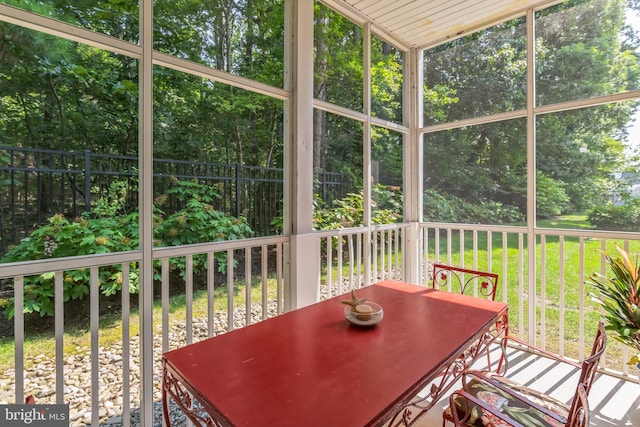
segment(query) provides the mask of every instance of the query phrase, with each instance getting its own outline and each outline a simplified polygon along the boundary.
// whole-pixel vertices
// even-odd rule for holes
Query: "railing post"
[[[84,200],[85,206],[84,208],[85,212],[91,212],[91,154],[90,150],[85,150],[84,153]]]
[[[411,222],[408,228],[404,229],[402,237],[404,241],[403,264],[403,272],[405,281],[415,284],[422,284],[420,279],[421,267],[421,262],[428,262],[426,255],[421,260],[421,230],[419,222]]]

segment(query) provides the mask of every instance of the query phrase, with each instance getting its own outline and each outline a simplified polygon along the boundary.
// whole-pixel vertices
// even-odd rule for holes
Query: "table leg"
[[[170,371],[163,365],[163,383],[162,388],[163,410],[164,418],[167,426],[170,427],[171,425],[169,406],[169,396],[183,412],[187,418],[197,426],[216,427],[223,427],[223,425],[212,419],[205,409],[199,406],[198,402],[189,391],[183,388],[178,379],[173,376]]]

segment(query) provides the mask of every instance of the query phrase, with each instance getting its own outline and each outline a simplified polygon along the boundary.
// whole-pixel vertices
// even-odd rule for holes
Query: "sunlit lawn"
[[[600,240],[569,237],[546,236],[542,246],[540,237],[536,243],[537,258],[535,288],[536,314],[536,341],[539,345],[543,339],[547,349],[558,352],[562,349],[567,356],[579,359],[579,330],[585,329],[583,353],[588,354],[600,317],[600,308],[593,301],[590,295],[592,288],[588,283],[589,277],[595,272],[607,273],[602,261]],[[520,241],[517,235],[510,234],[505,250],[502,233],[493,233],[491,243],[491,270],[501,274],[497,299],[508,301],[510,332],[527,339],[531,332],[528,328],[528,311],[529,291],[527,261],[527,239],[524,235]],[[466,232],[463,241],[464,264],[471,269],[475,262],[480,270],[488,269],[488,233],[477,232],[477,261],[474,257],[472,233]],[[585,216],[574,215],[560,218],[538,221],[538,227],[544,228],[585,229],[590,228]],[[613,340],[609,340],[608,361],[610,366],[619,366],[619,362],[627,360],[623,354],[624,347]],[[458,233],[453,233],[451,251],[451,264],[461,264],[460,238]],[[445,262],[449,261],[446,239],[440,238],[440,259]],[[615,241],[609,240],[605,248],[607,252],[615,253]],[[629,247],[632,252],[640,252],[640,242],[631,242]],[[560,343],[559,337],[560,327],[564,329],[564,341]],[[430,245],[430,257],[433,258],[434,245]],[[584,266],[580,267],[581,250],[583,254]],[[503,265],[503,255],[506,249],[506,265]]]

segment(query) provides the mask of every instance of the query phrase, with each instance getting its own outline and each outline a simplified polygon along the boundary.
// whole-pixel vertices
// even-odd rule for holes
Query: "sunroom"
[[[50,1],[0,0],[0,173],[0,298],[9,331],[2,330],[0,404],[23,402],[29,394],[42,404],[69,404],[71,425],[161,425],[161,354],[389,279],[430,287],[434,262],[499,273],[497,300],[509,304],[509,334],[576,361],[586,357],[603,310],[593,299],[592,275],[609,273],[602,251],[614,254],[616,244],[632,253],[640,252],[640,201],[632,189],[639,183],[640,3],[629,0],[526,1],[292,0],[184,1],[148,0]],[[633,349],[610,338],[590,400],[594,425],[633,425],[639,423],[640,391]],[[426,426],[441,422],[442,408],[436,405],[421,422]],[[561,377],[548,388],[561,390]]]

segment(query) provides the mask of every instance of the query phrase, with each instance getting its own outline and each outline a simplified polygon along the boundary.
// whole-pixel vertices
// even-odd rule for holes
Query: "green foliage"
[[[402,123],[402,85],[403,81],[402,68],[403,56],[400,50],[394,48],[376,37],[372,37],[371,56],[372,54],[371,67],[371,89],[372,115],[398,123]]]
[[[179,246],[191,244],[240,239],[251,236],[252,232],[244,216],[236,218],[228,214],[216,210],[209,203],[215,198],[221,197],[213,187],[200,183],[196,180],[186,181],[175,181],[175,186],[167,192],[176,195],[178,200],[186,202],[185,208],[171,215],[159,224],[154,233],[157,246]],[[196,255],[193,259],[194,274],[205,270],[207,261],[206,255]],[[185,270],[185,260],[181,258],[171,259],[171,266],[173,270],[177,269],[184,278]],[[225,253],[215,253],[219,272],[225,272],[227,267],[227,259]]]
[[[363,225],[364,219],[364,197],[362,191],[358,193],[351,193],[342,199],[334,202],[335,206],[327,207],[322,199],[316,194],[314,195],[313,220],[314,229],[321,230],[355,227]],[[390,224],[402,221],[402,193],[399,188],[377,184],[372,187],[372,224]],[[279,215],[272,220],[272,225],[275,229],[282,230],[283,224],[283,216]]]
[[[374,216],[377,216],[376,212],[386,210],[389,212],[402,217],[403,207],[403,194],[400,188],[395,186],[386,186],[378,183],[372,186],[372,199],[374,202],[372,209],[374,212]],[[392,223],[398,221],[386,221],[385,222],[379,221],[373,221],[377,224]]]
[[[640,231],[640,201],[636,200],[626,202],[624,205],[615,205],[611,203],[605,205],[597,206],[590,210],[588,217],[589,222],[599,229],[636,232]]]
[[[355,227],[360,226],[364,224],[364,200],[363,191],[357,193],[351,193],[342,199],[335,201],[333,207],[325,207],[322,201],[316,196],[314,202],[314,215],[313,222],[315,230],[320,230]],[[372,188],[372,216],[371,221],[373,225],[395,223],[402,220],[402,194],[399,190],[386,187],[379,184]]]
[[[425,221],[438,222],[479,224],[493,224],[507,222],[514,222],[523,220],[523,216],[516,207],[507,205],[497,201],[486,200],[481,200],[474,202],[469,202],[464,199],[451,195],[443,195],[433,190],[424,190],[423,203],[424,217]]]
[[[542,106],[618,93],[640,87],[640,64],[637,53],[638,37],[625,30],[625,15],[630,13],[629,2],[594,0],[588,1],[564,2],[536,13],[536,106]],[[425,51],[424,119],[426,125],[453,122],[474,117],[483,117],[525,108],[526,92],[526,41],[524,20],[515,19]],[[594,198],[603,193],[591,190],[596,182],[606,180],[611,172],[622,169],[631,163],[624,149],[624,129],[630,123],[637,108],[636,102],[619,102],[536,116],[536,167],[546,177],[537,191],[542,199],[537,209],[544,217],[573,209],[581,212],[594,205]],[[479,199],[494,200],[517,207],[523,215],[526,211],[527,125],[522,118],[429,133],[424,136],[425,187],[473,202]]]
[[[38,228],[0,259],[0,263],[17,262],[53,258],[132,251],[139,248],[138,213],[125,213],[124,209],[128,184],[121,182],[113,182],[107,195],[96,201],[92,214],[70,220],[61,215],[52,216],[44,226]],[[176,181],[170,192],[186,203],[185,208],[165,219],[161,211],[154,205],[155,243],[169,246],[239,239],[251,236],[251,230],[244,217],[236,218],[214,210],[208,202],[219,196],[215,189],[195,181]],[[54,273],[48,273],[39,276],[25,278],[25,313],[39,312],[41,316],[54,314]],[[89,294],[91,279],[89,270],[72,270],[64,273],[64,301],[83,299]],[[108,296],[118,293],[122,288],[122,273],[120,265],[100,267],[98,281],[101,293]],[[130,292],[135,293],[139,288],[139,268],[134,262],[130,269]],[[172,259],[170,267],[184,277],[185,271],[185,259]],[[194,274],[206,269],[206,256],[195,256],[194,261]],[[224,272],[226,268],[226,257],[221,253],[217,263]],[[10,318],[15,313],[12,301],[4,310]],[[167,196],[160,196],[156,202],[161,204]],[[156,278],[161,273],[155,271]]]
[[[0,130],[6,145],[138,155],[138,60],[3,21],[0,30],[6,37],[0,72]],[[221,163],[281,167],[283,162],[283,107],[282,100],[157,65],[153,72],[154,156],[189,161],[194,158]],[[536,106],[541,106],[625,92],[640,87],[640,64],[637,58],[638,36],[624,27],[626,15],[638,2],[596,0],[567,2],[536,12]],[[284,87],[284,2],[277,0],[221,3],[209,0],[154,1],[154,50],[279,88]],[[424,51],[424,123],[428,125],[521,110],[527,103],[525,18],[517,18]],[[474,218],[485,223],[495,209],[503,211],[501,217],[512,217],[512,206],[526,213],[526,119],[513,119],[424,134],[426,188],[466,200],[462,213],[447,212],[456,206],[431,207],[425,218]],[[622,131],[638,107],[631,101],[536,116],[536,165],[550,181],[537,191],[542,199],[537,208],[543,216],[594,206],[597,189],[611,171],[628,162],[621,147]],[[363,112],[363,28],[317,1],[314,11],[314,98]],[[139,3],[131,0],[73,1],[4,0],[9,4],[135,44],[139,42]],[[315,168],[347,175],[353,188],[362,188],[363,130],[359,121],[318,110],[315,114]],[[373,116],[399,124],[403,123],[403,78],[404,53],[373,36],[371,42],[371,107]],[[401,170],[402,149],[390,150],[396,136],[372,141],[372,159],[390,163],[395,171]],[[563,202],[562,189],[571,202]]]
[[[454,208],[448,199],[435,190],[429,189],[425,189],[423,195],[423,214],[426,221],[437,222],[455,222],[456,218],[456,213]]]
[[[546,218],[560,215],[563,213],[569,202],[569,198],[564,189],[561,182],[554,180],[538,171],[536,181],[536,209],[537,217],[542,218]]]
[[[350,193],[342,199],[334,201],[334,207],[324,207],[322,201],[316,197],[317,206],[321,209],[315,209],[314,212],[313,224],[315,229],[320,230],[345,228],[363,225],[364,208],[363,193]]]
[[[603,315],[606,323],[606,329],[614,333],[614,338],[635,350],[635,364],[640,356],[640,270],[637,257],[634,261],[628,252],[617,246],[620,257],[615,257],[603,251],[607,263],[612,273],[611,278],[596,272],[592,275],[588,283],[594,286],[596,292],[592,294],[594,301],[601,305],[604,311]]]
[[[125,251],[136,249],[138,242],[136,237],[128,233],[132,228],[130,222],[134,220],[133,216],[89,218],[87,215],[71,221],[60,215],[55,215],[48,220],[47,224],[35,230],[17,246],[8,252],[0,261],[2,263],[34,260],[56,257],[65,257]],[[38,312],[42,315],[53,315],[54,279],[53,272],[35,277],[26,277],[24,285],[25,291],[24,312]],[[81,299],[88,295],[91,284],[90,270],[72,270],[65,273],[64,280],[64,301]],[[100,267],[98,280],[102,294],[113,295],[121,289],[122,281],[121,267],[117,266]],[[137,274],[134,267],[134,272],[131,276],[130,288],[133,293],[138,291]],[[13,317],[13,303],[10,303],[5,312],[9,317]]]

